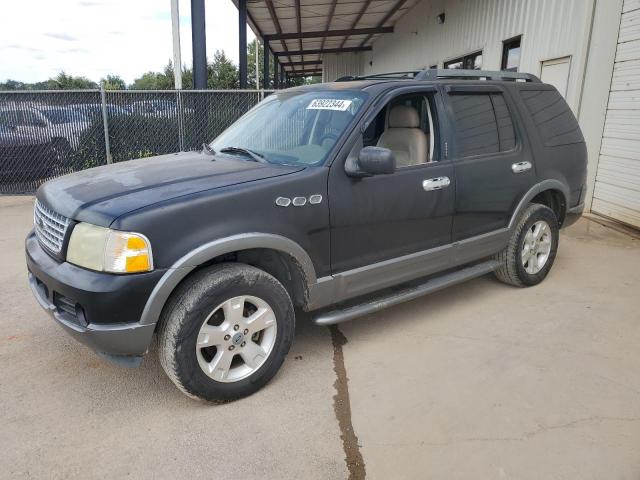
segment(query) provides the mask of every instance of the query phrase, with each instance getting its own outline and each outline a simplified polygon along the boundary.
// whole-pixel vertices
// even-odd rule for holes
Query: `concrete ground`
[[[31,225],[32,197],[1,197],[0,202],[0,326],[0,478],[297,478],[470,479],[640,479],[640,240],[585,219],[563,232],[557,262],[546,281],[534,288],[516,290],[487,276],[328,330],[300,322],[294,346],[281,372],[265,389],[245,400],[218,406],[196,402],[181,394],[165,376],[153,351],[138,369],[123,369],[106,363],[64,333],[38,306],[27,287],[22,242]]]

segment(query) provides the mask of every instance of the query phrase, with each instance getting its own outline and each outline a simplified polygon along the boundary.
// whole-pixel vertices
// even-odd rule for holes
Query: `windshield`
[[[243,155],[237,149],[249,150],[268,162],[295,165],[318,165],[324,161],[338,139],[362,107],[367,97],[366,93],[359,91],[315,91],[311,92],[281,92],[270,96],[251,110],[226,130],[212,142],[211,146],[216,152],[233,147],[235,150],[228,150],[225,154]]]

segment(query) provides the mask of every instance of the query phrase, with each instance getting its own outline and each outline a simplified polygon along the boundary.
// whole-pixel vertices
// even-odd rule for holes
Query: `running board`
[[[344,322],[360,316],[376,312],[385,308],[409,301],[459,283],[490,273],[499,267],[499,263],[495,260],[488,261],[435,277],[418,286],[399,291],[356,305],[339,310],[317,313],[313,318],[314,323],[321,326],[330,325]]]

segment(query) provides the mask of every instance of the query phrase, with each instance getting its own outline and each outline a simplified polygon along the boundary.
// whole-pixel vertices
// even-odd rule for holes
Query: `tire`
[[[189,396],[209,401],[229,401],[250,395],[265,385],[279,370],[292,344],[295,328],[295,317],[292,302],[285,288],[272,276],[261,270],[244,264],[224,263],[205,268],[188,277],[171,296],[161,315],[158,334],[159,356],[162,367],[179,389]]]
[[[500,267],[494,272],[496,277],[503,282],[517,287],[533,286],[545,279],[553,264],[557,251],[559,239],[559,229],[558,220],[554,212],[549,207],[539,204],[530,204],[523,213],[506,248],[495,256],[500,263]],[[540,230],[536,229],[540,226]]]

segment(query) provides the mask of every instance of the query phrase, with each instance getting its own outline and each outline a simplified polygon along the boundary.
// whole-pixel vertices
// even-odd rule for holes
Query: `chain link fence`
[[[176,152],[201,149],[203,143],[209,142],[271,92],[254,90],[152,91],[106,91],[96,90],[66,91],[32,91],[0,92],[0,194],[33,193],[44,181],[57,176],[109,163]]]

